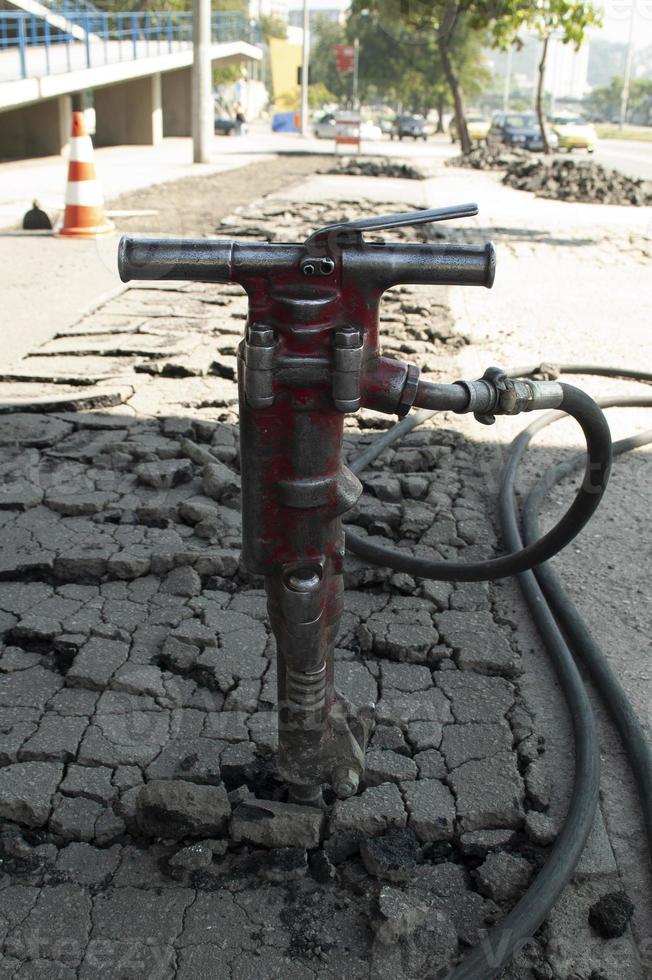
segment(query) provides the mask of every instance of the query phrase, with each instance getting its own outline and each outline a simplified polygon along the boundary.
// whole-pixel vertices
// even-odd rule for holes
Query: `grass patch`
[[[644,127],[626,126],[621,130],[617,125],[611,124],[599,124],[595,126],[598,138],[652,142],[652,127]]]

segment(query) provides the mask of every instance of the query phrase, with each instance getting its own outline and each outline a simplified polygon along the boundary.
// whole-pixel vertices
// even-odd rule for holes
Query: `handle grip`
[[[309,255],[306,245],[237,242],[229,240],[174,238],[164,239],[124,236],[120,241],[118,251],[118,270],[123,283],[132,280],[179,280],[221,283],[237,282],[243,284],[258,278],[272,280],[279,274],[294,273],[299,281],[303,281],[299,263]],[[371,285],[380,293],[391,286],[401,284],[479,285],[489,287],[493,284],[496,260],[494,246],[490,243],[484,245],[375,243],[362,242],[343,249],[341,255],[343,281],[353,288]]]
[[[343,253],[343,268],[350,281],[373,284],[377,290],[382,291],[398,284],[462,285],[493,286],[496,268],[496,256],[494,244],[490,242],[483,245],[439,244],[393,244],[381,245],[367,244]]]
[[[175,238],[163,239],[123,236],[118,245],[118,272],[123,283],[133,280],[187,280],[229,283],[232,279],[233,247],[235,242],[229,241],[210,242],[202,239],[198,240]]]

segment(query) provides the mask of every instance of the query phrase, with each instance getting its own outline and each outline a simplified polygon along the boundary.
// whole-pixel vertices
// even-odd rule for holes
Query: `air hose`
[[[525,504],[524,535],[520,533],[515,494],[515,479],[518,466],[533,436],[546,426],[566,416],[564,411],[543,415],[518,435],[511,445],[500,485],[499,512],[505,544],[513,554],[479,563],[428,562],[382,546],[360,547],[371,543],[347,530],[347,545],[357,554],[385,563],[420,577],[453,579],[444,568],[471,569],[474,577],[460,576],[454,580],[469,581],[494,578],[515,572],[492,573],[497,563],[519,558],[518,581],[557,673],[572,721],[575,741],[575,779],[565,823],[540,873],[516,906],[449,975],[449,980],[494,980],[515,954],[534,934],[572,878],[594,822],[599,796],[600,760],[597,733],[589,698],[570,649],[583,663],[620,732],[640,794],[648,839],[652,848],[652,755],[645,733],[621,685],[550,565],[541,563],[533,570],[522,570],[523,557],[561,527],[564,518],[542,539],[539,534],[538,511],[549,488],[587,461],[583,489],[590,491],[586,478],[593,470],[587,430],[601,414],[597,408],[580,422],[587,436],[588,458],[584,452],[548,470],[532,490]],[[358,473],[388,446],[436,413],[430,410],[409,416],[382,435],[350,465]],[[565,365],[553,368],[557,374],[571,371],[652,382],[652,374],[599,366]],[[602,398],[603,407],[652,406],[652,397]],[[615,456],[652,441],[652,431],[613,444]],[[577,418],[584,406],[571,386],[565,386],[563,407]],[[607,455],[601,442],[597,443],[603,455],[601,477],[592,494],[598,499],[604,490],[611,453],[611,440]],[[509,372],[510,378],[547,369],[546,365]],[[491,573],[483,577],[475,574],[482,567]]]
[[[587,457],[585,478],[568,510],[554,527],[542,537],[512,554],[477,562],[434,561],[409,554],[368,539],[347,528],[346,534],[347,548],[366,560],[424,578],[451,581],[486,581],[514,575],[548,559],[567,545],[585,525],[595,511],[606,488],[611,462],[611,439],[609,429],[603,414],[592,399],[579,389],[563,384],[561,388],[563,393],[560,409],[575,418],[583,429],[587,445]],[[351,467],[355,473],[360,471],[356,460]],[[385,441],[382,448],[389,444]]]
[[[534,573],[547,601],[563,631],[572,650],[585,667],[617,727],[638,787],[649,849],[652,855],[652,750],[640,722],[619,681],[552,566],[547,563],[534,569]],[[523,535],[526,541],[540,537],[538,516],[546,494],[552,486],[584,464],[584,454],[580,453],[547,470],[530,492],[523,508]],[[652,428],[636,435],[619,440],[612,445],[614,457],[652,443]],[[606,398],[597,400],[601,407],[652,407],[652,397],[629,396],[616,399]]]

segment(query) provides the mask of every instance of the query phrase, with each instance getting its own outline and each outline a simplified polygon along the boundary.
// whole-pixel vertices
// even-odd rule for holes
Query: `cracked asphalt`
[[[543,862],[560,826],[555,747],[556,711],[545,713],[531,692],[528,627],[512,588],[501,585],[431,583],[347,559],[345,613],[336,653],[336,687],[354,703],[375,703],[376,725],[360,795],[320,812],[287,804],[275,767],[275,653],[261,585],[241,567],[235,355],[246,313],[245,298],[235,287],[195,284],[135,284],[26,356],[0,384],[0,635],[0,937],[3,947],[0,978],[223,978],[441,978],[513,906]],[[365,493],[348,519],[366,533],[397,541],[424,556],[471,560],[500,547],[492,521],[491,444],[465,440],[456,419],[446,416],[415,431],[373,463],[363,478]],[[588,904],[623,884],[601,820],[578,879],[564,896],[563,913],[552,916],[504,974],[505,980],[637,979],[647,975],[631,931],[610,943],[587,931]],[[451,311],[447,291],[411,287],[391,290],[383,306],[384,352],[411,359],[439,381],[459,376],[459,359],[472,353],[474,342]],[[325,222],[389,209],[353,193],[344,201],[271,197],[226,217],[216,231],[224,236],[293,240]],[[363,449],[388,420],[368,411],[347,419],[347,453]],[[532,451],[535,470],[551,458],[546,448]],[[570,937],[582,935],[580,973]]]

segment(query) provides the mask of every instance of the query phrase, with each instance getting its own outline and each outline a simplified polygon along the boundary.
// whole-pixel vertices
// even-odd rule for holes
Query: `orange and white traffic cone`
[[[58,235],[80,238],[93,238],[112,232],[115,226],[105,217],[103,194],[96,175],[93,146],[91,139],[86,130],[83,112],[72,112],[72,128],[70,146],[68,177],[65,200],[65,210],[63,224]]]

